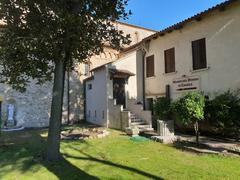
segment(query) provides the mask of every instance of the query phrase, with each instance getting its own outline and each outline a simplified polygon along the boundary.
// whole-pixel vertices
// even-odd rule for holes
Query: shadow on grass
[[[88,179],[100,179],[94,176],[90,175],[72,164],[64,158],[62,157],[60,161],[56,163],[52,163],[43,161],[40,163],[44,166],[51,172],[61,180],[68,179]]]
[[[0,179],[4,179],[5,175],[14,171],[18,171],[22,174],[23,178],[25,173],[30,171],[33,174],[39,171],[43,166],[50,172],[55,175],[58,179],[62,180],[67,179],[98,179],[100,178],[91,175],[86,172],[68,161],[67,158],[71,158],[88,161],[99,163],[110,166],[114,168],[118,168],[127,171],[135,173],[143,176],[149,179],[162,179],[162,178],[135,168],[115,163],[107,160],[96,158],[91,155],[86,153],[86,149],[82,148],[80,151],[76,148],[71,145],[75,141],[68,141],[69,145],[67,146],[78,152],[84,156],[82,157],[76,156],[66,153],[62,153],[63,156],[60,161],[56,163],[52,163],[48,162],[42,160],[43,151],[46,145],[46,137],[42,137],[40,131],[27,131],[15,133],[10,133],[6,134],[4,141],[1,136],[0,143]],[[88,145],[86,141],[79,142]],[[47,177],[47,174],[44,174],[44,177]]]
[[[40,135],[41,131],[35,132],[37,131],[26,131],[22,132],[13,132],[5,133],[0,139],[0,179],[5,179],[5,176],[12,172],[17,171],[21,173],[23,180],[25,172],[30,172],[33,174],[39,171],[43,166],[50,172],[56,176],[59,180],[70,179],[72,180],[77,179],[100,179],[96,177],[91,175],[90,175],[72,164],[63,157],[59,162],[53,163],[42,160],[42,156],[46,143],[46,139]],[[48,177],[47,173],[43,170],[44,177]]]
[[[144,177],[158,180],[162,180],[163,179],[159,177],[144,171],[131,167],[119,164],[109,161],[102,159],[97,158],[92,156],[84,151],[85,150],[80,150],[72,146],[70,146],[68,147],[76,151],[81,153],[81,154],[85,156],[86,157],[83,157],[75,156],[64,153],[62,154],[67,158],[71,158],[75,159],[91,161],[103,164],[104,165],[113,166],[111,167],[117,168],[128,171],[144,176]]]

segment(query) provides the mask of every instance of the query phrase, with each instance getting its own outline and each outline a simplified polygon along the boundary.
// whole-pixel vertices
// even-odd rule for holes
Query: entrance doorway
[[[113,98],[117,100],[116,101],[117,105],[123,105],[124,108],[126,108],[126,101],[125,86],[125,79],[123,78],[114,78],[113,81]]]

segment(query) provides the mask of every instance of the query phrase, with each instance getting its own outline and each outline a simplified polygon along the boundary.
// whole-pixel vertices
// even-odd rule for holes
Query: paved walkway
[[[220,152],[228,151],[232,151],[236,153],[240,154],[240,142],[237,142],[233,140],[229,139],[230,140],[225,140],[214,138],[204,136],[200,136],[199,140],[200,144],[201,144],[205,145],[209,147],[213,150]],[[180,141],[196,142],[196,137],[194,136],[188,135],[178,134],[176,135]]]

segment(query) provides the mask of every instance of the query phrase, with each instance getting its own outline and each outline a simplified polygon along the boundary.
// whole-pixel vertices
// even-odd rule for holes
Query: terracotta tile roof
[[[182,28],[185,24],[190,22],[194,20],[201,20],[201,17],[213,11],[218,9],[223,10],[225,9],[225,7],[235,2],[240,2],[240,0],[228,0],[224,2],[210,8],[193,16],[175,24],[160,31],[143,39],[142,41],[129,47],[124,49],[123,52],[130,51],[128,50],[134,49],[140,45],[142,43],[158,37],[158,36],[162,36],[166,33],[172,32],[173,30],[177,30]]]
[[[130,76],[134,76],[135,74],[127,70],[119,69],[117,69],[109,68],[109,72],[113,74],[114,75],[123,75]]]

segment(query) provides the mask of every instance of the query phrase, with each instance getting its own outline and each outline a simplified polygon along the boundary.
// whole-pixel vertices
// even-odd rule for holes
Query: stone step
[[[141,125],[145,125],[147,124],[143,121],[138,121],[140,122],[131,122],[131,126],[137,126]]]
[[[135,119],[131,119],[131,121],[132,123],[137,122],[144,122],[142,119],[138,118],[133,118]]]
[[[131,127],[136,127],[140,129],[148,128],[152,128],[151,125],[145,123],[141,125],[131,125]]]
[[[150,132],[154,131],[154,129],[150,127],[148,128],[140,128],[139,131],[142,132]]]

